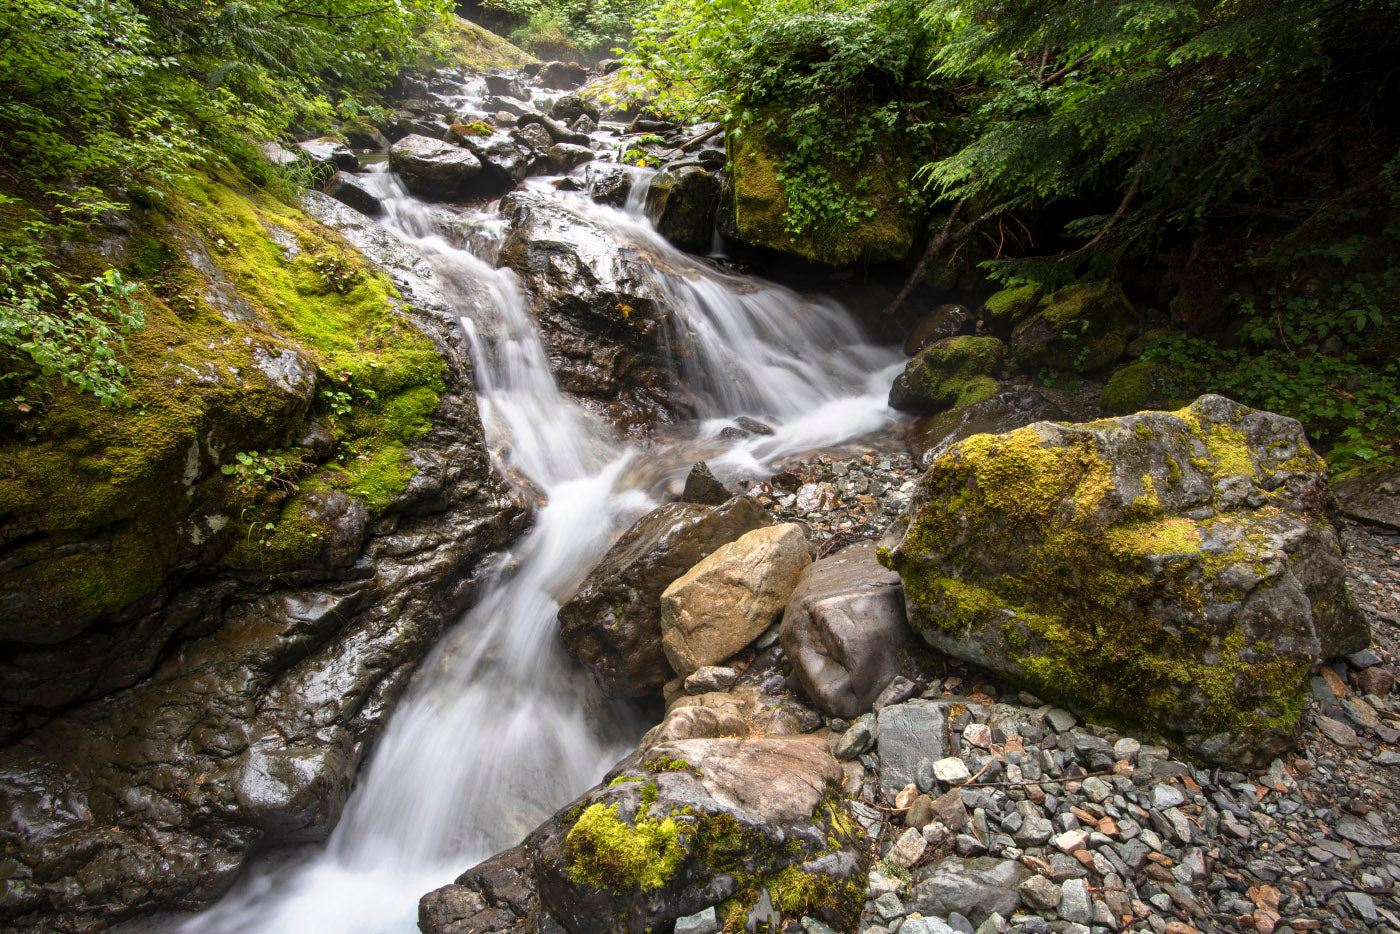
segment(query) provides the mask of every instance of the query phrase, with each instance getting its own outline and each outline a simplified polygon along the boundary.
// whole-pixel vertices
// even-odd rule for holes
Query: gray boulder
[[[1205,396],[1177,413],[1150,412],[1082,425],[1039,423],[1002,436],[977,435],[949,448],[927,471],[905,514],[886,535],[887,565],[903,576],[911,624],[935,649],[1011,677],[1032,691],[1090,715],[1132,718],[1178,737],[1200,757],[1238,767],[1266,764],[1291,745],[1313,664],[1369,645],[1369,631],[1348,595],[1337,536],[1326,520],[1326,470],[1295,420],[1246,408],[1220,396]]]
[[[359,167],[359,159],[350,148],[334,137],[326,137],[296,143],[297,147],[313,165],[327,167],[328,171],[340,170],[345,171],[356,171]]]
[[[891,797],[916,780],[921,762],[935,763],[949,755],[948,735],[949,701],[913,700],[883,708],[877,714],[881,788]]]
[[[566,174],[578,166],[593,160],[596,154],[586,146],[569,143],[557,143],[548,150],[546,158],[550,169],[557,174]]]
[[[606,694],[618,697],[633,697],[659,693],[662,686],[675,676],[662,647],[660,598],[663,591],[703,558],[751,530],[772,524],[771,518],[749,498],[739,496],[715,508],[685,503],[667,504],[645,515],[617,541],[575,594],[559,611],[561,640],[569,654],[597,672]]]
[[[470,181],[482,172],[482,162],[471,150],[412,132],[392,145],[389,151],[391,167],[400,174],[409,190],[420,197],[445,200],[461,197]]]
[[[562,96],[555,101],[550,110],[550,116],[554,119],[567,123],[572,123],[585,115],[595,122],[601,118],[601,112],[598,106],[591,101],[576,94],[568,94]]]
[[[888,684],[909,665],[908,646],[909,637],[899,576],[879,565],[874,542],[855,544],[806,568],[786,608],[779,635],[802,691],[818,706],[834,716],[849,718],[865,713]]]

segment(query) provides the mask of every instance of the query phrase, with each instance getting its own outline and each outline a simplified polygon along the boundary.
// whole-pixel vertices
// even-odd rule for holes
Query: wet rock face
[[[356,774],[418,662],[442,631],[469,604],[483,560],[524,530],[524,510],[495,502],[467,358],[423,285],[394,265],[392,248],[366,242],[367,252],[382,257],[401,292],[416,301],[411,317],[446,360],[445,387],[429,433],[411,444],[415,476],[399,499],[372,522],[363,502],[336,490],[303,491],[303,512],[323,535],[302,566],[277,576],[227,570],[173,575],[154,595],[56,645],[7,645],[2,653],[5,710],[24,733],[0,751],[0,807],[15,818],[0,827],[7,891],[0,903],[0,928],[7,930],[96,930],[141,912],[202,907],[227,889],[251,848],[323,839],[337,818]],[[267,361],[302,412],[314,385],[285,354]],[[342,218],[352,228],[365,218],[314,192],[326,219]]]
[[[664,356],[663,330],[670,315],[665,299],[647,273],[648,264],[630,244],[623,243],[582,215],[529,191],[517,191],[503,199],[501,209],[512,225],[502,248],[501,261],[519,274],[539,319],[552,365],[563,387],[627,432],[643,433],[655,425],[669,422],[691,411]]]
[[[1221,763],[1253,766],[1288,748],[1302,707],[1308,672],[1315,662],[1366,647],[1370,634],[1346,591],[1337,537],[1322,513],[1327,499],[1325,467],[1294,420],[1244,407],[1218,396],[1205,396],[1178,413],[1145,413],[1072,427],[1043,422],[1002,436],[977,435],[951,447],[926,473],[904,517],[885,536],[886,564],[903,576],[911,625],[936,649],[999,672],[1076,708],[1111,717],[1130,717],[1179,736],[1198,756]]]
[[[680,502],[659,507],[639,520],[615,543],[574,596],[560,608],[561,640],[571,656],[596,670],[606,693],[616,697],[638,697],[657,693],[675,674],[665,657],[661,642],[660,599],[665,588],[714,550],[752,530],[772,523],[764,511],[744,496],[712,508]]]
[[[781,640],[804,694],[830,715],[852,717],[865,713],[888,684],[909,666],[908,635],[902,589],[898,576],[878,565],[874,543],[859,543],[806,567],[788,604],[782,621]]]
[[[1400,469],[1382,466],[1371,466],[1354,469],[1333,479],[1332,488],[1342,512],[1346,515],[1364,522],[1400,529]]]
[[[694,166],[657,172],[647,193],[646,210],[659,233],[679,249],[697,253],[710,251],[713,239],[715,214],[720,200],[720,184],[716,176]]]
[[[954,405],[969,405],[989,399],[998,389],[995,377],[1002,366],[1005,350],[1001,341],[993,337],[958,336],[941,339],[918,353],[895,380],[890,392],[889,403],[893,408],[916,413],[936,412]]]

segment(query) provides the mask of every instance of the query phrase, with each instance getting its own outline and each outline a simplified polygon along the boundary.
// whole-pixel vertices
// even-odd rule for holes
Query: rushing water
[[[327,844],[257,861],[220,905],[177,926],[186,932],[414,931],[418,898],[480,860],[510,846],[592,783],[632,746],[645,726],[629,706],[607,701],[558,647],[556,612],[621,529],[658,502],[663,487],[703,454],[722,475],[758,474],[776,458],[861,436],[890,422],[884,398],[900,358],[894,351],[868,345],[843,309],[758,280],[723,273],[668,246],[641,217],[642,191],[625,212],[599,207],[580,194],[552,193],[562,204],[657,259],[654,283],[674,312],[668,335],[678,372],[699,401],[702,416],[685,439],[636,451],[618,443],[607,426],[559,391],[537,329],[514,275],[489,264],[502,231],[499,217],[489,212],[467,218],[469,249],[455,248],[441,233],[441,216],[406,194],[390,174],[378,174],[369,181],[386,200],[385,223],[414,245],[431,265],[441,290],[462,314],[475,365],[478,400],[489,442],[506,470],[526,478],[545,500],[534,525],[482,586],[480,601],[434,650],[393,716]],[[742,414],[771,424],[775,433],[736,442],[718,439],[719,431]]]

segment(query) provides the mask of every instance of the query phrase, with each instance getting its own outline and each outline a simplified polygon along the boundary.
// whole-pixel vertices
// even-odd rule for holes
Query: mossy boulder
[[[1016,364],[1030,376],[1048,370],[1089,375],[1103,371],[1121,357],[1138,329],[1136,313],[1121,289],[1114,285],[1103,283],[1066,286],[1040,299],[1033,308],[1018,318],[1010,339],[1011,355]],[[1004,296],[999,293],[991,301],[996,308],[1015,314],[1034,293],[1024,294],[1027,285],[1020,293]]]
[[[1005,389],[982,401],[957,405],[944,411],[917,419],[905,431],[905,441],[916,462],[925,467],[954,444],[976,434],[1003,434],[1039,421],[1061,421],[1066,415],[1057,404],[1042,391],[1027,389]]]
[[[996,375],[1003,366],[1006,346],[996,337],[964,335],[942,339],[921,351],[909,361],[904,372],[895,379],[890,392],[889,404],[896,409],[921,414],[933,413],[955,405],[968,405],[988,399],[996,393],[998,386]]]
[[[1159,364],[1139,359],[1114,371],[1107,381],[1100,395],[1100,402],[1105,409],[1114,414],[1128,414],[1146,409],[1160,399],[1163,369]]]
[[[790,205],[782,177],[784,152],[775,132],[765,129],[766,113],[759,119],[730,131],[726,137],[729,154],[730,183],[722,208],[722,227],[727,234],[752,245],[792,254],[812,262],[832,265],[903,260],[910,252],[919,229],[918,216],[905,199],[908,183],[916,166],[899,141],[891,137],[876,141],[869,158],[855,166],[833,158],[827,168],[833,182],[859,199],[869,212],[868,218],[858,223],[829,222],[791,231],[788,216]]]
[[[664,930],[676,919],[716,905],[733,930],[743,930],[745,917],[766,889],[775,908],[784,915],[817,917],[838,930],[854,930],[864,898],[868,858],[866,837],[838,794],[843,774],[819,737],[810,736],[678,740],[657,745],[526,839],[526,847],[536,853],[534,868],[541,908],[572,934]]]
[[[975,436],[955,445],[931,464],[906,512],[883,541],[883,561],[903,577],[911,625],[936,649],[1004,674],[1034,692],[1107,721],[1128,721],[1179,738],[1196,756],[1237,767],[1263,765],[1291,745],[1314,663],[1368,646],[1370,633],[1347,593],[1337,536],[1326,520],[1326,471],[1297,421],[1206,395],[1178,413],[1152,412],[1081,425],[1041,422],[1008,434]]]

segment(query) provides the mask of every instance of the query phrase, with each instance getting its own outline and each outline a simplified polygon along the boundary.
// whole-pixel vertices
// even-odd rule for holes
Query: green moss
[[[683,759],[674,758],[668,755],[664,755],[656,759],[645,762],[645,767],[653,773],[686,771],[700,774],[698,770]]]
[[[1122,355],[1136,330],[1136,314],[1120,288],[1107,283],[1077,283],[1062,288],[1042,298],[1034,312],[1021,317],[1012,335],[1012,354],[1015,361],[1027,373],[1034,374],[1046,370],[1064,373],[1093,374],[1111,365]]]
[[[570,877],[575,881],[617,894],[658,889],[667,884],[684,860],[686,851],[677,822],[671,817],[658,820],[642,816],[630,827],[619,815],[617,804],[607,805],[596,803],[585,809],[566,837],[564,851]]]
[[[892,137],[875,147],[882,155],[855,167],[835,159],[825,167],[834,183],[849,192],[863,192],[860,196],[872,214],[855,228],[836,223],[814,225],[795,234],[788,232],[788,201],[780,175],[783,157],[773,134],[763,127],[770,114],[764,111],[743,127],[734,127],[726,136],[730,150],[730,195],[725,208],[739,238],[751,244],[796,255],[813,262],[839,266],[858,261],[872,262],[895,261],[909,255],[917,230],[917,218],[904,199],[904,188],[914,168],[902,154],[904,145]]]
[[[304,434],[308,409],[332,426],[340,460],[320,482],[362,496],[375,514],[392,508],[413,475],[406,444],[428,432],[444,386],[445,364],[430,341],[410,321],[386,278],[364,273],[364,262],[350,245],[300,212],[236,178],[191,177],[165,198],[160,212],[142,215],[127,252],[126,270],[143,279],[147,327],[128,338],[130,409],[103,409],[90,398],[60,388],[20,429],[0,424],[0,519],[32,531],[35,544],[21,571],[0,574],[0,596],[23,595],[23,626],[62,618],[78,628],[156,591],[174,560],[190,513],[258,516],[252,542],[269,541],[267,522],[277,527],[268,544],[251,548],[248,535],[200,533],[205,556],[231,546],[230,566],[281,572],[317,550],[316,530],[282,514],[280,490],[250,499],[220,477],[214,458],[226,463],[236,452],[292,449]],[[302,379],[297,397],[279,386],[258,364],[293,353],[314,370],[315,387]],[[342,392],[344,401],[333,415],[320,391]],[[103,257],[85,252],[72,260],[104,269]],[[64,545],[110,543],[72,551],[64,560],[53,557]],[[329,283],[325,268],[355,271]]]
[[[1251,513],[1248,535],[1210,535],[1219,542],[1239,539],[1231,548],[1206,547],[1202,532],[1236,520],[1228,516],[1201,525],[1184,517],[1165,517],[1153,478],[1144,475],[1139,498],[1117,511],[1121,518],[1104,528],[1100,513],[1113,480],[1089,432],[1071,433],[1063,446],[1046,447],[1032,428],[1000,436],[973,436],[935,463],[924,478],[929,503],[918,511],[899,551],[881,558],[904,578],[916,628],[976,639],[978,631],[996,625],[1022,672],[1022,682],[1036,694],[1088,707],[1092,715],[1112,721],[1129,716],[1169,731],[1179,719],[1177,705],[1196,688],[1204,695],[1208,709],[1194,712],[1208,730],[1246,734],[1252,730],[1289,728],[1297,719],[1307,659],[1293,656],[1270,657],[1245,649],[1237,629],[1214,627],[1202,618],[1197,626],[1159,626],[1155,614],[1164,603],[1200,610],[1205,586],[1219,589],[1218,576],[1226,568],[1244,563],[1266,579],[1270,574],[1259,556],[1269,536],[1266,523],[1278,509],[1268,505]],[[1253,461],[1237,428],[1198,421],[1192,409],[1173,414],[1210,449],[1206,469],[1212,479],[1238,473]],[[1016,575],[994,575],[974,556],[990,535],[1034,556]],[[947,568],[980,567],[967,581],[950,578]]]
[[[841,880],[828,875],[810,873],[791,865],[772,878],[768,885],[774,904],[786,915],[798,917],[810,915],[843,920],[843,929],[854,930],[865,896],[864,886],[852,880]]]
[[[418,62],[421,71],[444,66],[457,71],[479,73],[494,69],[512,70],[534,61],[534,57],[503,38],[476,24],[459,16],[452,15],[436,23],[423,37],[427,50]]]
[[[1039,289],[1038,285],[1030,284],[1019,287],[1001,290],[989,297],[984,303],[982,309],[982,317],[986,320],[1008,326],[1036,309],[1028,304]]]
[[[997,392],[999,385],[993,375],[1001,367],[1005,348],[1001,341],[993,337],[962,336],[943,339],[924,349],[909,362],[904,373],[897,378],[891,398],[894,405],[904,409],[935,411],[955,405],[968,405],[988,399]]]
[[[1158,383],[1160,368],[1157,364],[1140,360],[1118,369],[1110,377],[1100,395],[1100,402],[1107,410],[1116,414],[1126,414],[1147,409],[1159,396]]]

